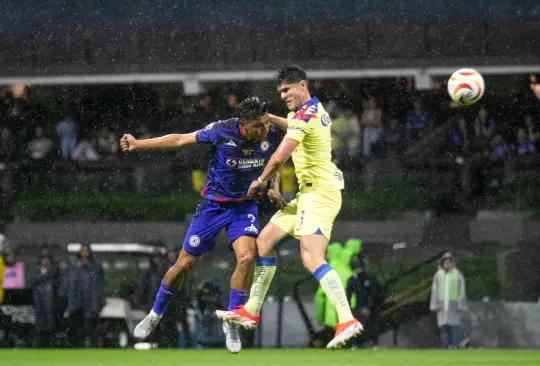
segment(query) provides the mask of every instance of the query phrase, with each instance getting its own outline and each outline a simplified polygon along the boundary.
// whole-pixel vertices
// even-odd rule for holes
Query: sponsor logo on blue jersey
[[[197,132],[197,142],[202,143],[212,144],[213,148],[208,170],[208,176],[201,194],[205,199],[220,201],[238,201],[244,199],[251,183],[261,174],[266,163],[279,144],[279,136],[274,126],[272,126],[266,138],[262,141],[248,142],[243,139],[240,133],[238,118],[216,122],[210,124],[205,128]]]

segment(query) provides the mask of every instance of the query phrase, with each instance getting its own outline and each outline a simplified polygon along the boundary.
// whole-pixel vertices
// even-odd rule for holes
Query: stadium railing
[[[365,342],[389,330],[394,330],[394,343],[397,344],[397,336],[400,326],[408,322],[412,321],[429,313],[429,296],[431,292],[431,283],[433,272],[428,276],[424,276],[422,272],[433,268],[433,263],[438,262],[440,258],[446,251],[441,251],[385,282],[381,287],[379,295],[379,308],[378,325],[375,329],[378,334],[373,334],[361,335],[361,342]],[[307,313],[300,294],[300,289],[306,284],[313,281],[313,277],[309,276],[299,280],[294,284],[293,293],[293,298],[297,304],[298,310],[306,327],[310,340],[310,345],[320,344],[325,344],[331,339],[325,339],[326,332],[316,332],[314,327]],[[413,283],[406,287],[403,291],[393,294],[392,288],[397,287],[400,282]]]

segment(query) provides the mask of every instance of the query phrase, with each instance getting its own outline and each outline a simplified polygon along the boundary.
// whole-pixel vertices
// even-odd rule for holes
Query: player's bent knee
[[[168,278],[175,278],[182,273],[184,273],[190,270],[191,266],[190,266],[186,264],[182,264],[181,262],[177,261],[174,265],[170,267],[165,276]]]
[[[255,251],[247,250],[245,251],[244,251],[238,255],[238,265],[242,267],[248,267],[253,265],[255,261]]]
[[[196,262],[196,258],[194,257],[189,257],[180,261],[179,265],[183,271],[187,271],[191,269]]]
[[[257,247],[258,255],[264,257],[271,257],[275,256],[275,252],[273,243],[270,241],[265,241],[264,239],[260,240],[258,238],[257,243]]]
[[[170,271],[172,270],[177,272],[177,273],[189,271],[197,261],[197,257],[184,251],[182,251],[179,257],[176,262],[169,270]]]
[[[305,269],[310,272],[314,272],[314,268],[313,270],[314,265],[313,265],[311,260],[310,259],[306,259],[302,258],[302,263]]]
[[[232,246],[235,253],[237,259],[237,263],[239,267],[244,266],[250,266],[255,261],[256,253],[256,246],[255,237],[250,237],[244,236],[239,238],[234,242]]]
[[[318,253],[307,250],[303,249],[301,251],[302,263],[305,269],[311,273],[312,273],[321,265],[325,263],[326,263],[325,257],[318,254]]]

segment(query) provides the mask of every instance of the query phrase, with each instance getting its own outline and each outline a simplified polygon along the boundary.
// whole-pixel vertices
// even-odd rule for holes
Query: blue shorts
[[[247,236],[258,237],[259,231],[258,202],[251,201],[247,201],[239,203],[220,203],[207,200],[201,200],[197,207],[196,212],[192,219],[184,240],[183,247],[185,251],[193,255],[199,256],[215,247],[215,238],[222,229],[226,229],[230,246],[238,238],[242,236]]]

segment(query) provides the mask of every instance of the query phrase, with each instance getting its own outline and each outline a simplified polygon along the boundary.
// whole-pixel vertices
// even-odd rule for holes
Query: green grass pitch
[[[0,365],[4,366],[183,366],[210,366],[223,365],[246,366],[381,366],[434,365],[438,366],[475,365],[516,365],[523,366],[540,364],[540,351],[516,350],[464,350],[452,351],[430,350],[347,350],[279,349],[245,350],[237,355],[232,355],[223,350],[150,350],[146,351],[126,350],[34,350],[18,349],[10,350],[2,349],[0,353]]]

